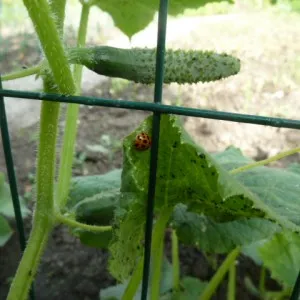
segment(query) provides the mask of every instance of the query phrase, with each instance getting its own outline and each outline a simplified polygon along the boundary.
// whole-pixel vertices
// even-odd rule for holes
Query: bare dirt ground
[[[237,75],[217,83],[200,84],[189,86],[170,85],[164,87],[164,102],[183,106],[298,119],[300,113],[298,98],[300,94],[299,82],[300,78],[299,68],[300,39],[298,31],[300,20],[300,15],[266,12],[218,16],[175,19],[171,18],[168,23],[167,48],[206,49],[233,54],[241,59],[242,67],[241,72]],[[115,283],[106,270],[108,254],[104,251],[83,246],[63,227],[58,227],[52,234],[46,252],[43,256],[36,282],[36,299],[42,300],[55,299],[69,299],[80,300],[98,299],[99,289]],[[184,119],[186,128],[196,141],[210,151],[221,151],[230,145],[236,145],[246,154],[258,160],[299,145],[300,133],[293,130],[188,117]],[[103,154],[90,153],[85,146],[98,144],[100,137],[104,134],[109,135],[112,139],[120,141],[144,119],[147,113],[117,109],[81,107],[77,146],[77,157],[82,153],[86,154],[85,160],[74,167],[74,175],[85,174],[100,174],[122,165],[122,154],[120,149],[116,154],[113,162],[108,162],[108,157]],[[37,122],[39,117],[36,101],[27,102],[28,115],[19,110],[15,110],[17,102],[22,100],[15,100],[14,105],[8,108],[13,152],[21,196],[32,189],[29,174],[35,172],[35,166]],[[122,80],[90,77],[86,72],[83,94],[119,99],[130,99],[140,101],[153,101],[153,86],[145,86],[128,83]],[[16,232],[13,237],[0,251],[0,299],[5,299],[8,290],[10,279],[14,274],[20,257]],[[206,280],[212,276],[213,271],[204,256],[197,250],[181,246],[181,266],[182,274],[188,274]],[[18,58],[17,65],[25,64],[29,65],[39,60],[35,41],[18,51],[22,37],[15,38],[16,49],[5,54],[5,59],[0,59],[1,72],[10,71],[15,67],[11,63],[17,55],[26,54]],[[242,256],[239,260],[238,275],[238,299],[256,299],[245,289],[243,281],[246,275],[250,275],[254,282],[258,282],[259,268]],[[154,46],[156,41],[155,24],[151,25],[132,39],[132,46]],[[128,40],[114,32],[115,38],[106,42],[117,46],[129,46]],[[9,83],[10,88],[24,89],[32,84],[33,77],[28,82],[17,81]],[[224,282],[214,299],[224,299],[226,284]],[[295,155],[277,164],[282,166],[291,161],[299,161],[299,156]],[[5,173],[5,164],[0,144],[0,171]],[[30,229],[31,223],[28,218],[25,228]],[[271,286],[275,288],[275,283],[270,281]],[[25,122],[20,126],[22,117]],[[39,88],[38,83],[34,88]]]

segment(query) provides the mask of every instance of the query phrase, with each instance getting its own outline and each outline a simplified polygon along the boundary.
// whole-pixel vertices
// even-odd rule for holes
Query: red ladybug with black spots
[[[152,141],[148,134],[147,134],[143,132],[137,135],[135,140],[134,143],[135,148],[140,151],[146,150],[150,148],[152,143]]]

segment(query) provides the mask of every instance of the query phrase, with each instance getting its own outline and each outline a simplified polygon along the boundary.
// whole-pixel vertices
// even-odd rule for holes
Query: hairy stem
[[[236,258],[239,255],[240,251],[240,247],[237,247],[231,252],[229,254],[226,258],[213,277],[209,282],[204,291],[201,295],[200,298],[202,300],[207,300],[211,298],[214,293],[215,293],[217,288],[223,279],[225,275]]]
[[[175,230],[172,229],[172,256],[173,274],[173,289],[174,291],[178,291],[179,290],[180,278],[180,272],[179,255],[178,242],[178,238]]]
[[[79,104],[69,104],[67,109],[66,122],[66,127],[63,141],[63,145],[61,155],[61,159],[58,179],[57,198],[57,203],[60,209],[64,207],[67,200],[72,173],[72,169],[73,157],[77,132],[77,122],[79,110]],[[80,47],[84,46],[85,44],[90,6],[86,5],[82,5],[82,9],[78,37],[77,46]],[[80,94],[81,89],[80,86],[82,75],[82,65],[75,65],[74,70],[74,77],[77,87],[76,94]]]
[[[39,65],[24,69],[24,70],[19,71],[4,75],[1,78],[2,81],[7,81],[21,78],[36,74],[41,70],[42,66],[42,64],[39,64]]]
[[[26,300],[29,289],[37,270],[40,259],[51,231],[54,224],[53,187],[55,154],[56,126],[59,109],[59,105],[44,101],[42,105],[41,116],[40,142],[38,151],[37,180],[37,195],[36,208],[34,214],[32,230],[29,239],[28,243],[23,255],[16,274],[13,281],[8,295],[7,300]]]
[[[63,36],[63,30],[65,15],[66,0],[49,0],[49,2],[50,8],[54,17],[54,21],[57,29],[61,37]]]
[[[37,188],[36,209],[34,213],[32,229],[27,246],[24,252],[16,274],[12,283],[7,299],[10,300],[26,300],[29,289],[36,273],[41,256],[43,252],[50,233],[54,225],[54,203],[53,198],[54,188],[56,141],[59,111],[59,104],[45,101],[42,103],[41,114],[40,136],[37,163]],[[76,89],[74,83],[59,35],[52,17],[50,8],[46,0],[23,0],[25,6],[33,23],[59,91],[64,94],[74,94]],[[45,87],[51,89],[52,75],[45,78],[44,83]]]
[[[95,232],[101,232],[110,231],[112,230],[112,226],[101,226],[91,225],[85,224],[69,218],[60,214],[57,214],[56,216],[56,220],[59,222],[64,224],[70,227],[83,229],[88,231]]]
[[[37,33],[44,53],[46,57],[53,75],[55,82],[57,85],[59,90],[62,94],[71,95],[75,94],[76,89],[66,55],[58,32],[52,16],[50,8],[46,0],[41,0],[37,1],[33,0],[23,0],[32,21],[35,27]],[[53,11],[56,20],[60,14]]]

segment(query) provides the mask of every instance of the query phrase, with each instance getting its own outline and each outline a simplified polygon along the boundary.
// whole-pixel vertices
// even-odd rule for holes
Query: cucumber
[[[154,83],[155,81],[156,49],[139,48],[123,49],[106,46],[98,46],[87,48],[70,48],[68,51],[68,56],[70,63],[84,65],[89,69],[101,75],[123,78],[137,83],[150,84]],[[187,83],[208,82],[222,79],[238,73],[240,69],[240,60],[225,53],[219,54],[209,51],[189,50],[191,51],[175,50],[167,50],[165,53],[165,60],[164,83],[171,83],[175,82],[181,84]]]

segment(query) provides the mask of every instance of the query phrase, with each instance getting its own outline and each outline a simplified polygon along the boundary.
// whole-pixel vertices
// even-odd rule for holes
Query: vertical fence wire
[[[152,143],[150,159],[150,166],[148,192],[147,211],[145,230],[145,246],[144,259],[143,276],[142,287],[141,300],[146,300],[147,298],[149,279],[150,267],[152,234],[153,220],[153,216],[155,196],[156,176],[158,157],[159,138],[160,128],[160,112],[153,112],[152,135]],[[168,0],[161,0],[159,10],[158,30],[157,41],[156,66],[154,97],[154,103],[161,103],[162,101],[163,80],[164,74],[164,62],[165,50],[166,30],[168,6]]]
[[[6,114],[5,108],[4,97],[0,96],[0,118],[1,118],[0,122],[2,141],[5,158],[6,165],[7,169],[7,173],[13,204],[17,227],[19,239],[20,246],[22,251],[24,250],[26,245],[26,241],[23,221],[21,213],[20,204],[19,200],[18,193],[16,178],[14,170],[14,166],[12,154],[8,129]],[[0,89],[2,89],[2,82],[0,76]]]
[[[290,298],[290,300],[297,300],[299,299],[300,291],[300,271],[299,271],[296,281],[293,288],[292,294]]]
[[[16,178],[10,142],[6,113],[5,108],[4,97],[0,95],[0,124],[2,141],[7,171],[7,173],[11,194],[13,205],[16,222],[18,233],[20,247],[22,252],[23,252],[26,246],[26,240],[23,220],[21,211],[19,198]],[[33,285],[30,291],[30,299],[34,300],[35,297],[34,294]],[[2,88],[1,74],[0,76],[0,90]]]

